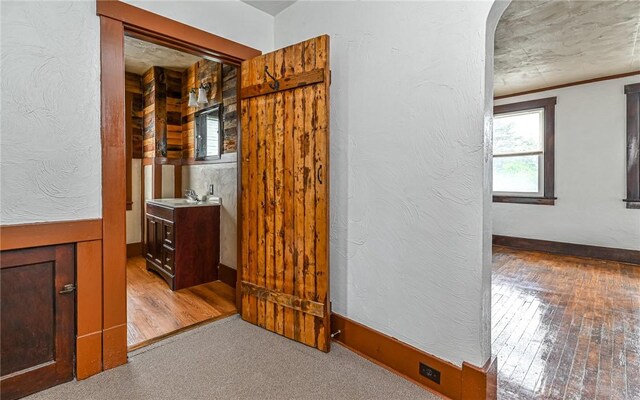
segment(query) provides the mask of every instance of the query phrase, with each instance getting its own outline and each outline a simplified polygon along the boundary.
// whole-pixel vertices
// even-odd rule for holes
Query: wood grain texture
[[[243,214],[242,222],[243,240],[242,289],[243,318],[269,330],[325,351],[329,350],[328,272],[327,231],[328,201],[328,80],[326,76],[329,68],[328,36],[323,36],[244,62],[242,66],[241,90],[252,95],[241,99],[243,138],[241,171]],[[297,84],[286,84],[281,91],[264,90],[265,65],[278,80]],[[315,77],[312,83],[301,84],[300,76]]]
[[[102,290],[103,304],[103,331],[111,333],[107,337],[103,336],[103,368],[109,369],[126,363],[126,345],[122,347],[121,340],[113,329],[126,324],[126,289],[125,266],[126,257],[125,230],[125,204],[126,200],[125,177],[125,146],[124,89],[125,85],[124,64],[124,27],[122,22],[102,16],[100,20],[101,44],[101,114],[102,158],[102,187],[110,189],[102,191],[103,243],[103,286]]]
[[[600,399],[640,399],[640,269],[632,265],[586,258],[554,255],[499,246],[494,246],[492,296],[492,351],[498,359],[498,398],[511,399]]]
[[[127,341],[130,350],[155,339],[166,337],[166,335],[203,322],[237,313],[235,305],[235,292],[233,288],[219,281],[213,282],[176,291],[172,291],[157,274],[146,270],[145,261],[142,257],[135,257],[127,260],[127,304],[128,308]]]
[[[2,357],[0,359],[0,396],[6,400],[16,399],[38,391],[73,379],[74,356],[75,316],[75,301],[73,293],[61,294],[63,286],[75,283],[74,258],[74,246],[70,244],[60,245],[8,251],[2,252],[0,259],[1,301],[1,319],[0,328]]]
[[[0,226],[0,250],[4,251],[8,250],[78,242],[96,240],[102,238],[102,219],[93,219],[91,220],[84,220],[53,222],[29,224],[9,225]]]
[[[528,250],[533,250],[555,254],[595,258],[606,260],[640,265],[640,251],[578,244],[514,237],[493,235],[493,244]]]

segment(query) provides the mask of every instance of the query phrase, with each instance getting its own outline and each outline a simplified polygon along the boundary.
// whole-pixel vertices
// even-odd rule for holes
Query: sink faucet
[[[186,198],[197,202],[200,201],[196,193],[193,189],[186,189],[185,192],[185,196]]]

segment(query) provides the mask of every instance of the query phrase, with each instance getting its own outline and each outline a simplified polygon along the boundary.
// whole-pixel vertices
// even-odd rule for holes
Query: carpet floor
[[[333,345],[330,353],[326,354],[264,330],[243,321],[237,315],[195,329],[167,339],[129,354],[129,363],[85,380],[66,383],[28,397],[28,400],[115,399],[352,399],[438,399],[439,397],[405,380],[338,345]]]

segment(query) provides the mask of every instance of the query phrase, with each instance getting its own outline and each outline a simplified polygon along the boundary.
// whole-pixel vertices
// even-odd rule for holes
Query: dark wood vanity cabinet
[[[165,279],[173,291],[217,280],[219,257],[219,236],[220,206],[209,206],[171,207],[155,204],[147,203],[146,218],[146,261],[147,269],[155,271]]]

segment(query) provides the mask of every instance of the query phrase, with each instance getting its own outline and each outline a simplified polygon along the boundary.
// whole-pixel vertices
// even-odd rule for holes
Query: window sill
[[[628,209],[640,209],[640,200],[632,199],[624,199],[623,201],[625,202],[627,210]]]
[[[509,203],[522,204],[545,205],[555,205],[556,197],[537,197],[517,196],[513,196],[493,195],[493,203]]]

